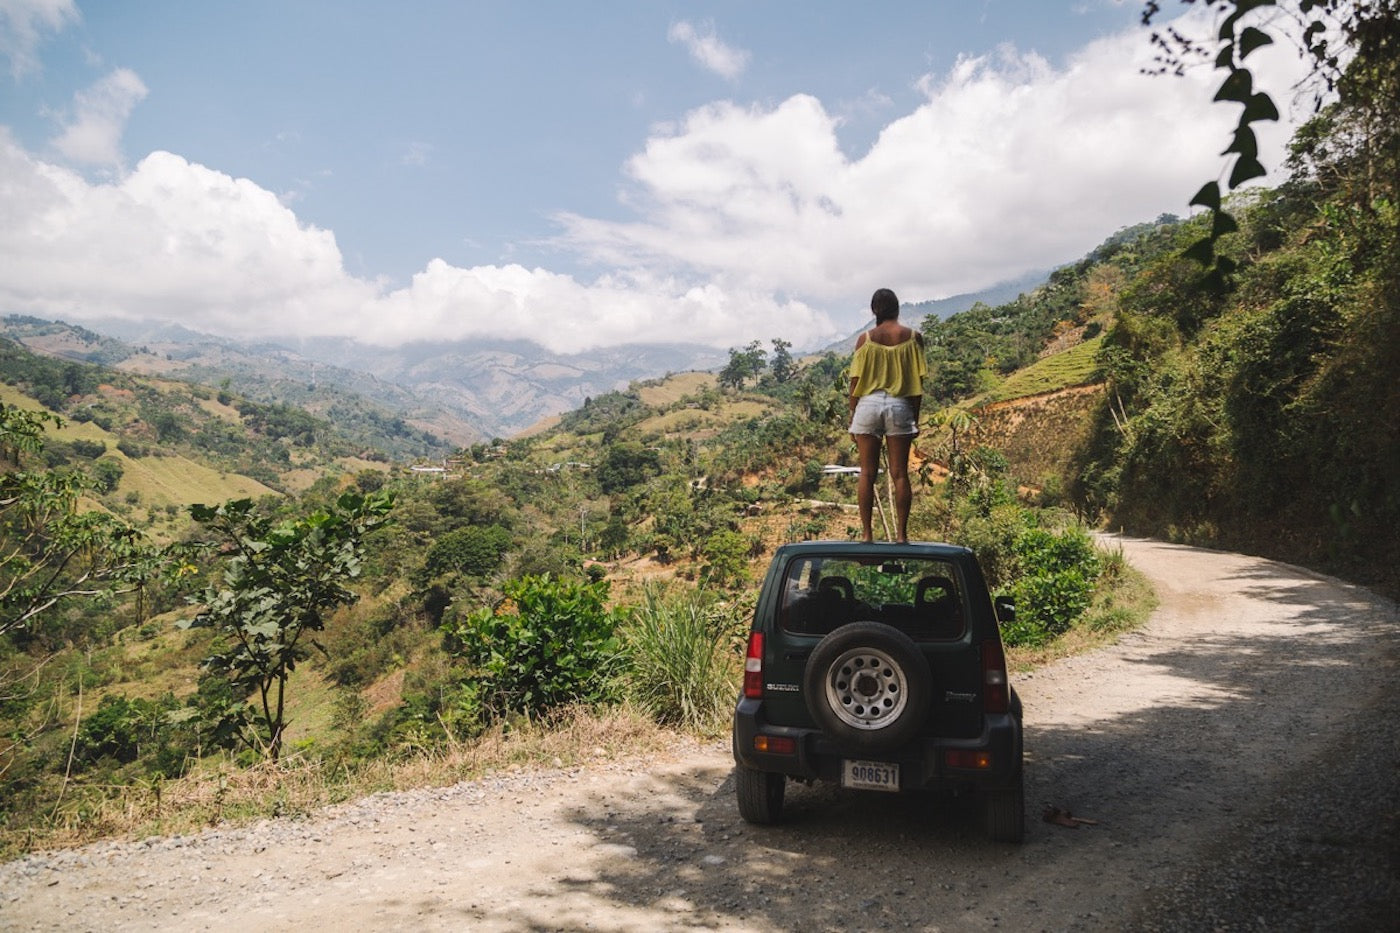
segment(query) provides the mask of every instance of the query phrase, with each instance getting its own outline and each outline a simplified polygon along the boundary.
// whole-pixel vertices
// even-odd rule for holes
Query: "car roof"
[[[795,542],[781,545],[774,556],[785,558],[807,556],[866,558],[870,557],[891,558],[918,558],[952,560],[966,559],[972,555],[972,551],[965,547],[941,542],[910,542],[906,543],[880,542],[869,543],[846,540],[826,540]]]

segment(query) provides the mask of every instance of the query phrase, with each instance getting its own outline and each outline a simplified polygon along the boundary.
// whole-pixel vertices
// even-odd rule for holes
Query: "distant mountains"
[[[226,388],[248,398],[296,405],[333,420],[346,405],[368,406],[459,446],[518,433],[550,417],[582,406],[588,398],[625,388],[631,383],[685,371],[717,369],[729,360],[727,352],[700,345],[673,343],[603,348],[576,354],[556,354],[528,341],[480,340],[439,343],[420,342],[389,348],[330,338],[248,343],[196,332],[178,325],[108,321],[81,327],[29,317],[13,316],[0,319],[0,333],[44,354]],[[1044,282],[1046,274],[1037,273],[978,292],[905,306],[904,320],[913,325],[930,313],[945,318],[982,302],[997,306]],[[869,324],[862,319],[850,336],[825,349],[848,353],[853,336]]]
[[[1018,277],[977,292],[957,295],[914,303],[902,303],[900,321],[908,326],[917,328],[922,320],[929,316],[945,319],[969,309],[979,303],[995,307],[1011,302],[1024,293],[1032,291],[1047,282],[1050,273],[1046,271],[1032,271]],[[824,348],[822,352],[846,353],[851,351],[855,337],[871,326],[872,320],[867,312],[857,323],[850,335]]]
[[[247,343],[200,333],[175,325],[111,321],[91,325],[103,331],[30,317],[12,316],[0,319],[0,334],[46,355],[225,388],[254,400],[286,402],[333,420],[346,404],[368,405],[458,446],[518,433],[548,417],[580,407],[587,398],[626,387],[631,382],[683,371],[713,369],[727,361],[727,353],[708,347],[680,344],[637,345],[558,355],[526,341],[478,341],[378,347],[341,339]]]

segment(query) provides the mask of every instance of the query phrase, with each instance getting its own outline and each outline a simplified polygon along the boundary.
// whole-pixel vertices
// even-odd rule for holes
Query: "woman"
[[[874,501],[874,484],[879,468],[882,436],[888,449],[889,476],[894,488],[897,540],[906,543],[912,492],[908,474],[908,458],[918,427],[922,396],[922,380],[927,370],[921,334],[898,323],[899,301],[891,289],[881,288],[872,295],[871,310],[875,318],[874,328],[858,337],[850,369],[850,432],[857,445],[860,465],[858,503],[864,542],[873,541],[871,520]]]

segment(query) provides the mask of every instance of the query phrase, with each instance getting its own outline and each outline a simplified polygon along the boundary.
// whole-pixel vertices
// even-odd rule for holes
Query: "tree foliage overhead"
[[[1285,183],[1234,204],[1237,229],[1216,239],[1232,274],[1224,286],[1180,253],[1159,256],[1128,286],[1100,356],[1111,394],[1096,442],[1082,457],[1073,488],[1082,502],[1142,531],[1249,549],[1375,579],[1393,576],[1400,548],[1393,530],[1399,521],[1400,397],[1395,374],[1400,371],[1400,142],[1400,58],[1394,55],[1400,17],[1396,3],[1304,3],[1303,15],[1337,14],[1347,49],[1318,67],[1344,69],[1333,79],[1338,97],[1297,132]],[[1206,216],[1190,224],[1191,237],[1211,233],[1216,220]]]
[[[1253,123],[1279,120],[1279,111],[1270,94],[1257,88],[1247,58],[1258,49],[1276,42],[1259,12],[1280,10],[1293,16],[1300,28],[1302,54],[1311,61],[1315,107],[1320,110],[1333,92],[1338,92],[1341,105],[1352,112],[1350,145],[1390,169],[1393,184],[1397,138],[1400,134],[1394,119],[1394,103],[1400,95],[1400,4],[1393,0],[1302,0],[1280,3],[1275,0],[1200,0],[1200,4],[1223,14],[1215,39],[1200,41],[1169,27],[1151,36],[1158,51],[1158,72],[1182,74],[1187,61],[1205,59],[1226,73],[1213,101],[1238,104],[1241,108],[1231,140],[1222,154],[1233,157],[1225,189],[1231,191],[1268,173],[1260,159]],[[1207,181],[1189,202],[1210,211],[1210,229],[1189,247],[1187,254],[1210,268],[1209,283],[1218,291],[1237,267],[1235,259],[1217,251],[1221,238],[1238,230],[1238,220],[1226,209],[1220,181]],[[1149,26],[1163,9],[1160,0],[1145,0],[1142,22]],[[1198,0],[1181,0],[1193,6]]]

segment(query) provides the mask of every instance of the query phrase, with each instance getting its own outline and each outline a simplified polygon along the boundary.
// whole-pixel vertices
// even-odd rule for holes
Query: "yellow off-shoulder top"
[[[922,380],[927,371],[922,345],[915,334],[908,339],[899,344],[888,346],[876,343],[868,338],[854,351],[849,373],[854,380],[851,395],[862,397],[880,389],[894,397],[922,396]]]

